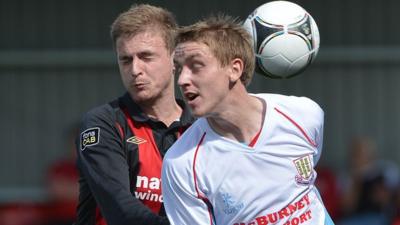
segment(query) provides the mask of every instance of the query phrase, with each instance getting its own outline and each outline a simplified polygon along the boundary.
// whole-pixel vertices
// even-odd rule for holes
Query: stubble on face
[[[125,87],[135,102],[144,102],[154,100],[166,94],[170,95],[169,90],[173,84],[172,66],[172,57],[170,53],[166,48],[163,38],[159,32],[150,30],[150,31],[143,32],[131,37],[122,37],[118,39],[116,44],[119,66],[122,80]]]

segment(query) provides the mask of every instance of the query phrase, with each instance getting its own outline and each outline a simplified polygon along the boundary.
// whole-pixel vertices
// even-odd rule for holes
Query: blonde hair
[[[172,53],[176,45],[176,39],[175,41],[178,26],[174,17],[172,13],[167,10],[163,8],[150,5],[146,4],[140,4],[138,5],[134,4],[126,11],[120,14],[115,20],[111,26],[111,37],[114,45],[119,37],[130,37],[142,32],[146,31],[150,29],[155,30],[161,32],[163,38],[167,49]]]
[[[178,34],[177,43],[190,42],[192,41],[206,44],[222,66],[227,66],[234,58],[239,58],[244,62],[244,67],[242,75],[240,79],[242,83],[246,86],[250,83],[254,72],[255,64],[255,57],[250,34],[244,29],[237,19],[223,14],[209,17],[192,25],[181,28]]]

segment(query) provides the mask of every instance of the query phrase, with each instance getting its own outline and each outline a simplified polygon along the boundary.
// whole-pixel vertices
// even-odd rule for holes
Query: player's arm
[[[81,127],[80,135],[77,141],[78,161],[78,166],[80,171],[85,178],[98,205],[103,216],[106,220],[108,225],[130,225],[135,224],[139,225],[143,224],[148,225],[165,225],[169,224],[168,220],[155,214],[132,195],[130,188],[129,171],[129,167],[127,163],[127,157],[124,150],[120,134],[114,123],[110,112],[106,112],[98,110],[88,113],[84,118]]]
[[[176,225],[190,224],[203,225],[215,224],[211,221],[214,220],[211,208],[209,212],[206,202],[199,197],[198,194],[194,187],[192,171],[190,169],[186,170],[181,167],[182,164],[173,160],[172,157],[168,159],[168,154],[164,159],[162,173],[162,189],[164,204],[168,218],[171,224]]]

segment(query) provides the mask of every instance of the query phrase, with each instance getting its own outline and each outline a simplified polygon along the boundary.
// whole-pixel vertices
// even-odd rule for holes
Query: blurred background
[[[74,152],[73,139],[76,134],[76,126],[83,113],[94,106],[107,102],[124,93],[109,35],[109,28],[116,16],[134,3],[149,3],[167,8],[174,13],[180,25],[187,25],[212,13],[223,12],[244,19],[257,7],[267,1],[253,0],[195,0],[143,1],[121,0],[116,1],[94,0],[0,0],[0,144],[0,225],[69,224],[73,220],[77,194],[77,174],[74,168]],[[325,129],[323,154],[319,163],[317,184],[328,209],[335,221],[340,224],[398,224],[400,199],[399,195],[400,135],[400,31],[398,26],[400,1],[394,0],[379,1],[369,0],[301,0],[295,2],[301,5],[313,16],[319,27],[321,38],[321,46],[316,61],[300,76],[287,80],[272,80],[256,74],[249,88],[249,92],[272,92],[310,97],[320,104],[325,112]]]

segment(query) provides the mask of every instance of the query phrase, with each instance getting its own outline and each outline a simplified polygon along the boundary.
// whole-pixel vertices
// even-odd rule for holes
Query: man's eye
[[[146,52],[144,53],[139,54],[139,58],[144,61],[149,61],[153,59],[154,59],[154,54]]]
[[[132,61],[129,59],[120,59],[120,63],[124,64],[128,64]]]
[[[153,57],[149,55],[148,56],[144,56],[140,58],[145,61],[149,61],[153,59]]]
[[[197,63],[192,63],[191,65],[191,69],[195,72],[199,71],[203,66],[203,64],[201,63],[199,63],[195,62]]]

